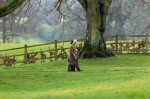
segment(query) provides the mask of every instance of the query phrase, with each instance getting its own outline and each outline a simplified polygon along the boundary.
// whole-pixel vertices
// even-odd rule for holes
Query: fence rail
[[[53,56],[44,58],[44,59],[48,59],[53,58],[56,60],[54,61],[59,60],[57,59],[65,56],[68,56],[66,55],[62,55],[61,57],[58,55],[58,51],[63,50],[60,48],[58,48],[58,44],[60,43],[69,42],[71,41],[59,41],[55,40],[55,41],[51,43],[47,43],[35,45],[29,46],[26,44],[25,43],[24,47],[13,48],[4,50],[0,50],[0,52],[10,51],[23,49],[24,50],[24,54],[11,55],[5,56],[0,56],[0,59],[3,59],[8,57],[11,58],[9,57],[19,56],[23,56],[24,58],[24,60],[22,61],[18,61],[14,63],[23,63],[27,64],[29,62],[29,59],[27,57],[28,54],[32,54],[39,53],[49,52],[53,51],[54,53],[54,55]],[[51,49],[42,51],[32,52],[28,52],[28,48],[32,48],[33,47],[34,48],[35,47],[47,45],[52,45],[50,44],[54,44],[55,48],[54,46],[54,49]],[[0,66],[3,65],[8,65],[6,63],[2,63],[2,65],[0,62]],[[69,49],[69,47],[65,48],[62,49],[64,50]],[[40,59],[35,59],[38,60],[43,60],[43,58],[38,58]],[[82,40],[78,40],[78,41],[82,41],[85,39],[80,39]],[[32,60],[33,59],[30,60],[31,62]],[[78,48],[80,48],[79,46]]]
[[[147,35],[120,35],[116,34],[115,36],[111,36],[106,38],[115,38],[115,42],[111,43],[107,43],[106,45],[115,45],[115,49],[112,49],[113,52],[114,50],[117,55],[120,50],[121,54],[126,54],[126,53],[122,53],[122,51],[134,51],[132,50],[138,51],[136,52],[140,51],[144,51],[144,54],[149,54],[148,50],[149,52],[150,50],[150,49],[148,49],[150,44],[149,43],[149,39],[150,35],[146,34]],[[135,45],[134,46],[134,48],[136,44],[138,44],[138,47],[136,47],[137,49],[136,50],[133,48],[134,49],[130,49],[126,50],[127,49],[122,49],[122,46],[119,47],[119,44],[127,44],[127,43],[129,44],[133,44],[133,42],[126,42],[128,41],[120,42],[119,39],[121,37],[145,37],[145,40],[142,42],[134,42]],[[145,46],[141,48],[144,48],[142,49],[141,49],[139,44],[143,44]],[[132,53],[127,53],[129,54],[130,54]],[[137,53],[140,54],[142,53]],[[131,47],[130,45],[129,47]],[[135,55],[135,52],[134,53]]]
[[[58,48],[58,43],[63,43],[62,42],[62,40],[61,42],[58,42],[56,39],[55,41],[51,43],[47,43],[35,45],[30,46],[26,45],[23,46],[25,47],[11,48],[13,49],[0,50],[0,52],[9,51],[15,50],[24,49],[24,54],[19,54],[14,56],[24,56],[24,60],[23,61],[15,62],[16,63],[22,63],[22,62],[26,64],[29,62],[28,57],[27,59],[27,54],[43,53],[46,52],[54,51],[54,56],[45,58],[47,59],[51,58],[55,58],[56,61],[59,57],[58,54],[59,49],[60,50],[62,49]],[[119,38],[124,37],[145,37],[145,49],[141,49],[138,51],[142,51],[145,50],[145,54],[148,54],[148,51],[150,51],[150,49],[148,49],[149,47],[149,41],[148,37],[150,37],[150,35],[146,34],[147,35],[119,35],[117,34],[113,36],[108,36],[105,38],[115,38],[115,42],[111,43],[106,43],[106,45],[115,45],[115,49],[110,49],[113,51],[117,54],[118,54],[120,50],[119,48],[119,44],[122,44],[120,43],[125,44],[127,43],[130,44],[134,43],[132,42],[126,42],[128,41],[120,42],[119,39]],[[52,44],[54,44],[54,49],[42,51],[34,52],[30,53],[28,52],[28,48],[36,47],[40,46],[49,45]],[[12,57],[15,55],[11,55],[7,56],[0,56],[0,59],[8,57]],[[132,51],[132,49],[124,50],[126,49],[121,49],[121,51]],[[80,39],[82,40],[78,40],[80,41],[84,41],[84,39]],[[135,44],[139,44],[139,42],[135,42]],[[38,59],[36,60],[39,60],[44,59],[42,58]],[[68,48],[62,48],[66,50],[66,49],[70,49]],[[63,42],[71,42],[69,41],[64,41]],[[124,54],[128,54],[126,53],[121,53]],[[0,65],[4,65],[5,64],[0,64]]]

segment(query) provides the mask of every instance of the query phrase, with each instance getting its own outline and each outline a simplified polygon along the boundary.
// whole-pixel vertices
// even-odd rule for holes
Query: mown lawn
[[[0,99],[51,99],[49,98],[56,99],[149,99],[150,97],[150,55],[119,55],[110,58],[96,59],[80,59],[79,64],[80,62],[80,67],[85,71],[81,72],[67,72],[67,60],[61,60],[50,62],[41,63],[35,64],[22,65],[18,65],[10,67],[2,66],[0,68]]]

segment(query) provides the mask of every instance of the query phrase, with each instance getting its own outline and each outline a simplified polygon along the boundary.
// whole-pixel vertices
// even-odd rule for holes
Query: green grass
[[[150,55],[118,55],[117,56],[108,58],[104,58],[90,59],[91,60],[85,59],[80,59],[79,64],[80,62],[80,67],[85,71],[81,72],[67,72],[67,60],[61,60],[36,64],[18,65],[10,67],[2,66],[0,68],[0,99],[51,99],[49,98],[56,99],[112,99],[149,99],[150,97]]]

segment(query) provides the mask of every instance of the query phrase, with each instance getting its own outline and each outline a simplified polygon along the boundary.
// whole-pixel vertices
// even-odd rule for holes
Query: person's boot
[[[81,70],[77,72],[82,72],[84,70]]]

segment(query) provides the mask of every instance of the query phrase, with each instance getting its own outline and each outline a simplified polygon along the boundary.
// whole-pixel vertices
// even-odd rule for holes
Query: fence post
[[[115,41],[116,47],[116,54],[118,54],[118,34],[116,34],[116,43]]]
[[[57,59],[57,40],[55,40],[55,62]]]
[[[27,45],[23,46],[25,47],[25,51],[24,58],[24,62],[26,65],[28,61],[27,56]]]
[[[146,56],[148,53],[148,45],[149,43],[148,34],[146,34],[146,40],[145,38],[146,48]]]

